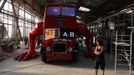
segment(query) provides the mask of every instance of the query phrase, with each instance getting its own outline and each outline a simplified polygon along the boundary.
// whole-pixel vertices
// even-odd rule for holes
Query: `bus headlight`
[[[47,46],[46,51],[50,52],[48,51],[51,51],[51,49],[52,48],[48,47]]]
[[[72,52],[72,48],[70,47],[68,48],[69,52]]]

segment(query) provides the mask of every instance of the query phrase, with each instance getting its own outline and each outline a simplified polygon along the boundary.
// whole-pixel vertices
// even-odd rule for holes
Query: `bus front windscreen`
[[[60,15],[60,7],[48,7],[47,10],[47,15]]]
[[[75,16],[76,15],[76,11],[74,7],[48,7],[47,10],[47,15],[51,15],[62,16]]]
[[[62,10],[61,15],[68,16],[75,16],[76,15],[75,8],[73,7],[62,7]]]

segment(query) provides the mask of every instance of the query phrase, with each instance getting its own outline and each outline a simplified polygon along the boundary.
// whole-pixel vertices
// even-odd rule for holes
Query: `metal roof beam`
[[[4,0],[0,8],[0,13],[3,8],[7,0]]]

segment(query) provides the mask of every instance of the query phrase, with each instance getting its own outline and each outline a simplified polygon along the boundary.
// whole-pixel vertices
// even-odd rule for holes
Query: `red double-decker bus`
[[[77,58],[78,54],[78,50],[76,40],[75,42],[77,32],[76,31],[76,30],[78,26],[78,24],[76,22],[76,6],[73,4],[47,4],[45,7],[44,17],[43,34],[43,38],[46,40],[43,40],[43,44],[41,50],[41,57],[43,62],[51,61],[64,60],[71,61],[69,60],[75,61]]]

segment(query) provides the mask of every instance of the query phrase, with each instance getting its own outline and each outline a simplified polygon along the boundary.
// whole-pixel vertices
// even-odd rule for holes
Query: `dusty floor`
[[[21,61],[23,62],[16,61],[11,57],[1,62],[0,63],[0,75],[94,75],[94,62],[93,60],[84,58],[81,54],[79,57],[79,58],[78,62],[74,63],[66,62],[52,62],[48,64],[41,62],[40,56],[34,59],[27,61]],[[106,56],[106,70],[105,75],[114,75],[115,73],[114,72],[114,68],[113,68],[114,66],[112,61],[111,60],[109,55],[107,53]],[[128,75],[127,72],[123,72],[120,74],[116,74],[117,75]],[[101,71],[99,71],[100,74],[98,75],[101,75]]]

